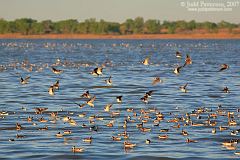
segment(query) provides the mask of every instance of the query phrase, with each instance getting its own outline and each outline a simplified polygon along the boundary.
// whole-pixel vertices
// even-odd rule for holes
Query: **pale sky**
[[[146,19],[157,19],[161,21],[166,20],[195,20],[200,22],[205,21],[220,22],[218,21],[224,20],[229,22],[240,23],[240,7],[234,7],[232,11],[226,12],[222,11],[218,12],[192,12],[181,6],[181,2],[185,2],[185,3],[194,1],[197,2],[203,1],[218,2],[225,1],[223,0],[0,0],[0,18],[3,18],[7,20],[13,20],[19,18],[32,18],[40,21],[50,19],[54,21],[62,20],[67,19],[76,19],[80,21],[90,18],[103,19],[108,21],[121,22],[125,21],[128,18],[134,18],[140,16]],[[227,0],[232,2],[233,0]],[[234,0],[239,2],[240,0]]]

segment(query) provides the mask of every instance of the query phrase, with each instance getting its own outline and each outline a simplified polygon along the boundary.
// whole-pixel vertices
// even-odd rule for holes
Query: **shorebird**
[[[94,69],[91,73],[92,75],[97,76],[102,75],[102,73],[103,67],[98,67]]]
[[[41,108],[37,107],[39,108],[35,108],[35,113],[37,114],[41,114],[49,108]]]
[[[87,99],[91,98],[89,91],[88,90],[80,96],[83,98],[89,98]]]
[[[137,145],[135,144],[128,142],[124,142],[124,148],[133,148]]]
[[[230,91],[228,87],[224,87],[222,91],[225,93],[230,93]]]
[[[104,107],[104,111],[109,112],[111,107],[112,107],[113,104],[108,104]]]
[[[190,56],[188,54],[186,55],[185,64],[183,66],[184,68],[187,64],[188,65],[192,64],[192,60]]]
[[[145,143],[148,144],[152,143],[151,142],[151,140],[150,139],[146,139]]]
[[[94,97],[87,101],[86,104],[90,106],[90,107],[94,107],[94,103],[93,102],[95,101],[96,97],[95,95]]]
[[[225,64],[222,64],[220,70],[218,71],[223,71],[229,68],[229,65]]]
[[[149,59],[151,58],[148,57],[146,58],[141,62],[145,65],[149,65]]]
[[[53,88],[59,90],[60,84],[58,79],[53,86]]]
[[[158,83],[162,83],[162,79],[161,81],[160,77],[155,77],[152,82],[152,85],[156,85]]]
[[[184,85],[179,87],[179,88],[182,92],[186,93],[187,91],[186,86],[187,88],[188,83],[187,83]]]
[[[198,142],[198,141],[187,138],[186,141],[186,143],[194,143]]]
[[[122,103],[122,96],[117,96],[116,99],[118,103]]]
[[[54,94],[54,86],[53,85],[49,87],[48,91],[49,95],[53,96]]]
[[[27,76],[24,80],[21,76],[20,81],[20,83],[23,84],[27,84],[30,78],[30,76]]]
[[[178,50],[176,53],[176,57],[179,58],[183,57],[182,56],[182,55]]]
[[[91,143],[92,141],[92,137],[86,137],[88,138],[84,138],[83,141],[84,142]]]
[[[111,80],[112,77],[111,76],[106,80],[105,81],[108,85],[112,85],[112,78]]]
[[[83,152],[84,150],[84,148],[77,147],[73,146],[72,148],[72,152]]]
[[[179,74],[182,67],[183,66],[176,66],[178,67],[174,68],[174,73],[178,75]]]
[[[52,67],[52,72],[56,74],[60,74],[64,71],[62,70],[57,69],[53,67]]]

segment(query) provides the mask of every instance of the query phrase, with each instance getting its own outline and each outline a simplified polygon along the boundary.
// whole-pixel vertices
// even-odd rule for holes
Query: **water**
[[[7,111],[9,115],[2,115],[0,121],[0,158],[7,159],[118,159],[194,159],[235,159],[239,158],[234,152],[222,147],[221,142],[232,139],[238,139],[240,135],[234,136],[230,135],[231,130],[239,129],[239,115],[237,111],[239,107],[240,89],[239,73],[240,59],[240,40],[0,40],[0,111]],[[218,128],[220,125],[227,126],[228,124],[226,116],[218,116],[216,125],[217,131],[215,135],[211,133],[213,127],[209,126],[183,126],[184,122],[179,122],[182,128],[172,128],[178,123],[169,123],[168,120],[185,115],[200,107],[211,109],[215,112],[221,103],[223,110],[235,112],[235,119],[238,125],[232,126],[227,130],[220,132]],[[151,128],[151,132],[142,132],[135,126],[141,121],[133,116],[133,112],[127,112],[126,108],[133,108],[139,117],[141,108],[146,110],[155,108],[165,115],[165,119],[161,121],[159,126],[153,126],[154,113],[149,113],[150,119],[143,127]],[[138,144],[134,149],[124,150],[123,146],[124,138],[120,142],[112,141],[111,137],[124,132],[123,124],[124,120],[129,114],[135,122],[128,123],[129,142]],[[87,90],[97,97],[95,101],[95,107],[84,106],[81,110],[74,102],[83,104],[86,100],[79,97]],[[194,64],[184,67],[179,75],[175,75],[172,70],[178,65],[183,65],[186,54],[191,56]],[[94,77],[90,73],[96,66],[100,66],[107,61],[102,76]],[[52,97],[48,93],[48,88],[59,79],[61,88]],[[113,103],[112,111],[120,111],[120,116],[112,118],[109,113],[104,111],[104,106],[109,103]],[[141,103],[140,98],[149,90],[155,91],[147,104]],[[198,141],[198,143],[185,143],[186,137],[180,134],[182,129],[187,130],[190,138]],[[169,139],[161,140],[157,137],[162,134],[159,129],[170,128],[168,133]],[[62,121],[63,116],[69,116],[77,122],[76,127]],[[19,84],[20,76],[31,76],[28,84],[24,85]],[[208,113],[202,113],[202,119],[191,118],[196,123],[205,123]],[[47,111],[40,115],[35,114],[35,107],[48,107]],[[71,130],[72,134],[66,135],[62,138],[58,138],[54,135],[65,130]],[[105,119],[95,120],[95,124],[89,124],[88,118],[92,115],[96,115]],[[58,69],[63,69],[63,74],[57,75],[50,70],[54,63]],[[72,146],[82,147],[86,150],[81,153],[75,153],[71,151]],[[151,54],[150,66],[145,66],[140,62]],[[151,86],[152,79],[159,76],[164,82]],[[230,68],[222,72],[217,72],[223,63],[229,64]],[[188,92],[184,93],[179,90],[179,86],[183,85],[188,82]],[[111,88],[103,81],[112,75],[113,84]],[[82,141],[85,137],[93,136],[93,142],[89,144]],[[175,57],[176,49],[183,53],[183,58],[179,59]],[[123,96],[123,104],[117,104],[115,96]],[[54,121],[49,114],[58,111],[58,118]],[[18,131],[14,128],[18,121],[24,128]],[[94,125],[98,127],[98,132],[90,131],[89,127]],[[230,89],[230,94],[220,91],[226,86]],[[45,123],[37,122],[42,116],[49,121]],[[111,129],[105,125],[114,119],[114,124]],[[83,119],[77,115],[84,112],[87,116]],[[150,139],[153,143],[145,144],[145,139]],[[32,122],[27,121],[28,116],[34,117]],[[16,138],[16,134],[24,135],[24,138]],[[40,130],[38,129],[47,126],[49,130]],[[58,57],[62,62],[56,64]],[[83,123],[87,125],[86,129],[82,127]],[[32,71],[28,71],[32,64]],[[9,139],[16,139],[11,143]]]

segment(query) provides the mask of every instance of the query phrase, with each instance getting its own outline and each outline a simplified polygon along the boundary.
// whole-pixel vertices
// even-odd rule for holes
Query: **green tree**
[[[19,33],[23,34],[28,35],[30,31],[32,28],[32,24],[37,22],[37,21],[30,18],[21,18],[23,19],[19,19],[15,20],[16,28]]]
[[[143,33],[144,25],[144,19],[142,17],[138,17],[134,19],[134,26],[133,33],[137,34],[142,33]]]
[[[144,33],[148,33],[153,34],[160,33],[161,25],[160,26],[160,21],[156,20],[150,20],[152,19],[148,20],[144,23]]]

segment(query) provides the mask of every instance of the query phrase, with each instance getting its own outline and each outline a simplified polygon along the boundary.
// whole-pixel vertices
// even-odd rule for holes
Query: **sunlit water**
[[[221,132],[218,129],[219,125],[228,126],[226,115],[217,117],[217,134],[211,133],[213,127],[209,126],[196,127],[190,126],[183,126],[183,121],[180,128],[172,128],[178,123],[170,123],[166,121],[175,117],[185,116],[187,112],[191,112],[199,107],[205,107],[215,112],[220,103],[225,111],[235,111],[235,120],[240,123],[237,110],[240,106],[240,40],[0,40],[0,99],[0,111],[7,111],[9,115],[1,116],[0,123],[0,158],[23,159],[31,159],[35,158],[42,159],[135,159],[158,158],[189,159],[235,159],[239,158],[234,152],[221,146],[221,142],[232,139],[238,139],[240,135],[230,136],[230,131],[240,129],[239,124]],[[135,125],[141,121],[133,117],[133,112],[127,112],[126,108],[132,108],[140,117],[140,109],[146,109],[155,108],[165,115],[165,119],[161,121],[159,126],[153,126],[154,113],[150,113],[150,120],[143,126],[151,128],[151,132],[141,132]],[[124,138],[120,142],[112,141],[111,137],[124,132],[123,124],[124,120],[129,114],[135,122],[128,122],[127,129],[129,136],[128,141],[137,144],[135,148],[125,151],[123,147]],[[79,97],[87,90],[96,97],[94,109],[88,106],[80,108],[74,103],[83,103],[87,100]],[[178,64],[183,66],[186,54],[191,56],[194,64],[184,67],[179,75],[174,75],[173,70]],[[112,111],[120,111],[120,117],[111,118],[109,113],[104,111],[104,106],[109,103],[113,103]],[[60,79],[60,88],[53,97],[48,94],[48,87]],[[102,76],[94,77],[90,73],[93,69],[107,62]],[[140,99],[149,90],[155,90],[148,104],[144,104]],[[58,57],[62,62],[55,67],[64,71],[58,76],[51,71],[51,66],[56,63]],[[169,139],[165,140],[159,140],[160,129],[170,128],[168,133]],[[182,129],[187,130],[190,138],[199,142],[186,144],[186,137],[180,134]],[[62,121],[63,116],[69,116],[77,122],[77,126],[72,126]],[[48,110],[41,115],[36,115],[34,108],[47,106]],[[24,85],[19,84],[20,76],[31,76],[28,84]],[[54,135],[65,130],[71,130],[72,134],[66,135],[62,138],[58,138]],[[95,124],[89,124],[88,118],[92,115],[96,115],[105,119],[95,120]],[[85,151],[81,153],[75,153],[71,151],[72,146],[83,147]],[[195,122],[203,123],[207,118],[208,113],[203,113],[201,119],[191,118]],[[164,82],[152,86],[152,79],[159,76]],[[58,111],[58,118],[54,124],[49,113]],[[100,86],[107,86],[105,81],[111,74],[113,85],[105,88]],[[218,72],[222,63],[229,64],[230,68],[222,72]],[[179,86],[189,83],[187,93],[180,92]],[[150,55],[150,66],[144,66],[141,62]],[[83,138],[91,136],[94,138],[91,144],[83,142]],[[115,96],[123,96],[123,104],[117,104]],[[24,128],[18,132],[14,127],[18,121]],[[177,50],[183,53],[182,59],[175,58],[175,54]],[[89,127],[94,125],[98,127],[98,132],[90,131]],[[222,89],[226,86],[231,90],[229,94],[223,93]],[[105,125],[114,119],[114,125],[111,129]],[[40,123],[37,119],[43,117],[47,119],[47,123]],[[33,122],[27,122],[27,116],[33,117]],[[151,139],[152,144],[145,144],[145,139]],[[81,113],[86,113],[86,118],[77,116]],[[26,66],[22,68],[22,61],[29,62]],[[24,135],[24,138],[16,138],[16,134]],[[32,71],[28,71],[30,64],[34,65]],[[40,130],[38,129],[47,126],[49,130]],[[82,127],[83,123],[87,125],[86,129]],[[10,143],[9,139],[16,139]],[[38,125],[33,125],[34,121]]]

